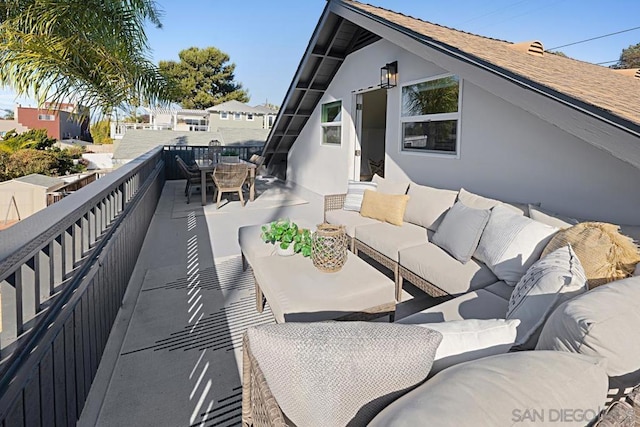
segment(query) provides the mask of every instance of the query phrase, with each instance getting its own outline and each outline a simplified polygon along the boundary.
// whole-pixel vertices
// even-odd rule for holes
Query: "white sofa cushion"
[[[533,219],[542,223],[562,229],[568,228],[580,222],[577,219],[555,213],[534,205],[529,205],[529,216]]]
[[[353,211],[359,212],[361,207],[364,191],[368,189],[371,190],[376,191],[377,187],[377,184],[373,182],[359,181],[349,180],[347,190],[343,207],[344,210]]]
[[[522,203],[507,203],[494,199],[478,195],[461,188],[458,193],[457,200],[462,202],[467,206],[478,209],[490,209],[497,205],[501,205],[510,209],[519,214],[527,216],[529,215],[528,204]]]
[[[449,427],[470,426],[483,427],[531,425],[562,426],[587,426],[604,406],[607,396],[607,376],[601,360],[584,356],[552,351],[522,351],[493,356],[453,366],[443,371],[388,406],[370,423],[369,427],[401,427],[428,426]]]
[[[492,210],[489,220],[485,228],[474,256],[488,265],[496,276],[510,285],[515,285],[533,263],[539,259],[542,252],[558,229],[517,214],[510,209],[501,205],[496,205]]]
[[[380,221],[370,218],[361,216],[358,212],[341,210],[340,208],[335,210],[330,210],[325,212],[325,221],[331,224],[338,225],[344,225],[346,233],[351,237],[355,237],[355,231],[356,227],[363,225],[377,224]]]
[[[296,323],[277,325],[267,325],[247,330],[249,346],[261,369],[272,393],[286,416],[298,426],[340,426],[351,425],[364,426],[389,403],[426,378],[430,370],[437,347],[441,340],[440,333],[416,326],[366,322],[319,322],[315,323]]]
[[[569,299],[587,291],[587,279],[579,260],[570,246],[564,246],[550,253],[532,265],[517,284],[509,300],[509,307],[506,317],[508,319],[521,319],[518,329],[517,345],[525,349],[533,349],[538,338],[540,330],[548,317],[558,305]]]
[[[355,236],[357,239],[393,261],[398,261],[398,252],[405,248],[428,242],[427,229],[410,223],[403,223],[402,227],[383,222],[378,222],[377,224],[357,226]]]
[[[468,207],[461,202],[456,202],[447,212],[435,233],[431,241],[446,251],[453,257],[462,263],[467,263],[471,258],[477,247],[483,231],[491,214],[490,209],[476,209]]]
[[[508,300],[486,290],[482,289],[476,291],[470,292],[406,317],[397,322],[414,324],[435,323],[471,319],[496,319],[505,318],[508,307]]]
[[[482,288],[501,297],[508,301],[515,287],[507,285],[504,281],[499,281]]]
[[[436,352],[432,368],[429,376],[432,376],[444,369],[457,364],[481,358],[508,352],[514,344],[517,336],[517,327],[521,321],[514,319],[510,320],[500,319],[469,319],[465,320],[418,324],[422,326],[440,332],[443,338]],[[402,321],[397,323],[407,323]]]
[[[486,265],[472,258],[469,262],[462,264],[441,248],[429,241],[420,245],[407,248],[400,250],[399,257],[400,265],[451,295],[458,295],[482,288],[499,280]]]
[[[411,183],[407,193],[410,197],[404,215],[404,221],[419,225],[435,232],[446,213],[453,205],[457,196],[457,192],[452,190],[440,189],[422,185]]]
[[[383,178],[376,174],[372,177],[372,182],[377,183],[377,191],[382,193],[389,194],[406,194],[410,183],[409,181],[394,181],[389,179]]]
[[[559,306],[550,316],[542,330],[536,349],[574,352],[594,356],[604,357],[607,361],[607,373],[613,377],[640,371],[640,291],[640,277],[633,277],[602,285],[570,300]]]

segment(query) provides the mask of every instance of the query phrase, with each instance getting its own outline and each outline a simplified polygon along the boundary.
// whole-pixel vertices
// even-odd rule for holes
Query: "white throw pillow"
[[[389,179],[383,178],[376,174],[373,176],[372,181],[378,185],[377,191],[382,193],[389,194],[406,194],[410,183],[409,181],[393,181]]]
[[[531,265],[539,259],[548,242],[559,229],[536,221],[516,213],[511,209],[497,204],[492,210],[491,215],[482,235],[477,249],[474,254],[475,258],[485,263],[499,279],[512,286],[516,284]]]
[[[580,262],[569,244],[550,253],[531,266],[516,286],[510,298],[506,319],[520,319],[516,344],[523,349],[534,349],[541,329],[549,315],[562,303],[588,290],[586,275]]]
[[[376,191],[378,185],[374,182],[358,181],[349,180],[347,192],[343,208],[345,210],[355,211],[359,212],[360,210],[365,190],[370,189],[368,190]]]
[[[515,343],[517,334],[517,328],[520,323],[518,319],[507,320],[503,319],[466,319],[468,320],[450,321],[435,323],[418,324],[422,326],[440,332],[443,337],[441,342],[437,349],[431,371],[429,375],[432,376],[438,372],[453,365],[498,354],[507,353]]]

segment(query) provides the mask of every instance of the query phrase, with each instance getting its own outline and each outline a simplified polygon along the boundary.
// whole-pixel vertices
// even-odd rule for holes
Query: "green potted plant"
[[[309,229],[299,228],[297,224],[287,219],[280,219],[262,227],[261,237],[264,242],[276,245],[276,252],[282,256],[289,256],[300,252],[305,258],[311,256],[312,235]]]
[[[222,164],[223,163],[238,163],[239,161],[239,155],[238,151],[231,149],[224,149],[220,155]]]

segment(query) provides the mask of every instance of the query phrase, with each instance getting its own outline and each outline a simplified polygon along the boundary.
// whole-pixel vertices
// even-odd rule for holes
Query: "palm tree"
[[[0,83],[10,87],[20,95],[32,96],[42,105],[46,101],[56,104],[71,100],[90,108],[108,112],[129,103],[158,103],[167,100],[167,85],[157,68],[148,58],[149,46],[144,27],[147,22],[161,28],[160,12],[153,0],[6,0],[0,4]]]

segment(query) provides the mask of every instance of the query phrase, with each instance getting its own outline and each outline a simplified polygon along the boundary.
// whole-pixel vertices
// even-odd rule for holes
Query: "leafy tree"
[[[179,52],[180,61],[160,61],[159,65],[160,71],[169,81],[173,91],[170,100],[180,104],[183,108],[192,109],[204,109],[233,99],[241,102],[249,102],[249,97],[247,91],[243,89],[241,84],[234,81],[235,64],[229,62],[229,56],[215,47],[209,47],[202,49],[192,47]]]
[[[22,149],[31,149],[44,150],[50,148],[55,144],[56,140],[48,136],[46,129],[32,129],[19,135],[15,130],[8,131],[5,135],[3,141],[0,141],[0,150],[11,153],[15,152]]]
[[[84,150],[81,146],[62,150],[53,145],[57,140],[47,137],[46,130],[40,129],[38,130],[31,130],[22,134],[18,134],[13,130],[6,133],[4,141],[0,141],[0,181],[7,180],[34,173],[55,176],[78,172],[86,169],[86,162],[82,162],[82,154]]]
[[[14,110],[7,109],[3,109],[4,113],[3,119],[8,120],[13,120],[15,116]]]
[[[94,144],[112,144],[113,142],[110,136],[110,120],[102,120],[93,124],[90,129]]]
[[[636,68],[640,68],[640,43],[635,45],[631,45],[627,48],[622,50],[618,63],[613,66],[613,68],[622,69]]]
[[[168,87],[157,67],[148,59],[149,47],[144,29],[147,22],[160,27],[159,11],[154,0],[15,0],[0,2],[0,84],[10,87],[20,95],[34,96],[41,106],[46,100],[55,104],[70,99],[90,108],[99,108],[107,112],[126,103],[135,102],[161,102],[167,99]]]

